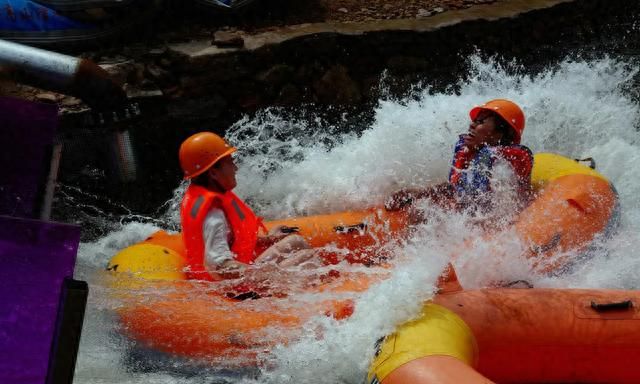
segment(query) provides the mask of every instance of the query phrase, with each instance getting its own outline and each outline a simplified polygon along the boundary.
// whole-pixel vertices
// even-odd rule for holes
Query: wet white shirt
[[[205,218],[203,226],[203,235],[205,255],[204,262],[207,269],[215,269],[223,264],[225,261],[234,259],[234,254],[230,249],[228,241],[229,237],[230,229],[223,211],[217,208],[212,208],[208,213]]]

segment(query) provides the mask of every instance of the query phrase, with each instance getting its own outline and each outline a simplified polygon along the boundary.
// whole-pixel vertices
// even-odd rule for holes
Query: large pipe
[[[94,109],[103,110],[116,108],[126,103],[127,97],[121,86],[114,81],[106,71],[91,61],[28,46],[0,39],[0,66],[6,66],[11,69],[19,72],[27,83],[50,90],[68,94],[78,97]]]

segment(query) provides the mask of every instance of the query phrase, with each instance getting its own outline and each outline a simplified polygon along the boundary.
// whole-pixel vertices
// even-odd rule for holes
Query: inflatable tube
[[[614,188],[606,178],[593,169],[578,162],[555,154],[542,153],[535,155],[532,173],[532,184],[538,195],[529,206],[519,215],[514,227],[520,239],[529,246],[527,255],[532,261],[537,270],[544,273],[561,272],[571,266],[573,260],[556,256],[573,249],[576,253],[584,252],[598,234],[608,236],[617,228],[619,217],[618,197]]]
[[[532,176],[532,182],[537,196],[530,205],[521,212],[513,226],[518,237],[527,247],[526,257],[530,259],[538,271],[544,273],[559,273],[571,266],[573,259],[557,256],[571,250],[577,253],[585,251],[597,235],[607,236],[616,229],[619,211],[617,194],[606,178],[594,170],[573,160],[554,154],[543,153],[535,155]],[[351,211],[279,220],[265,223],[268,229],[281,225],[294,229],[309,242],[312,247],[318,248],[330,245],[335,249],[344,250],[348,262],[369,264],[376,261],[377,251],[390,241],[404,237],[407,229],[408,220],[406,211],[390,212],[382,208],[373,208],[362,211]],[[185,255],[180,234],[171,234],[159,231],[140,244],[153,244],[171,249],[179,255]],[[132,258],[145,254],[145,247],[137,251],[128,248],[125,253]],[[325,253],[325,260],[335,264],[341,260],[336,254]],[[116,255],[116,260],[122,260],[122,255]]]
[[[397,331],[378,344],[377,353],[368,376],[368,383],[413,383],[417,384],[438,383],[488,383],[492,381],[506,383],[640,383],[640,371],[634,368],[640,356],[640,291],[532,289],[493,289],[442,294],[426,305],[420,318],[399,327]]]
[[[294,309],[284,304],[282,300],[263,298],[264,303],[255,304],[253,299],[249,304],[215,295],[206,295],[184,292],[184,294],[172,294],[153,302],[136,303],[132,302],[118,312],[124,333],[136,341],[137,346],[142,346],[181,357],[198,358],[211,362],[225,361],[229,364],[238,366],[255,365],[257,355],[271,349],[274,345],[285,344],[293,337],[298,334],[303,324],[313,316],[324,315],[340,319],[349,316],[353,310],[351,300],[325,300],[320,302],[305,304],[303,308],[298,306]]]
[[[354,309],[349,298],[326,300],[292,307],[288,301],[283,299],[287,293],[271,293],[271,297],[262,297],[260,305],[246,304],[242,300],[255,299],[257,295],[242,295],[230,298],[224,288],[212,286],[209,282],[185,281],[185,277],[178,267],[182,265],[183,259],[178,253],[168,247],[148,242],[122,252],[110,262],[109,271],[118,272],[116,281],[111,285],[121,303],[116,310],[124,333],[136,342],[136,346],[148,348],[179,357],[205,359],[210,362],[233,359],[231,363],[238,366],[255,365],[257,355],[277,344],[286,343],[311,316],[325,315],[338,319],[349,317]],[[344,293],[360,292],[367,289],[371,283],[382,278],[381,274],[343,273],[321,279],[322,283],[310,288],[308,293],[328,292],[331,297]],[[151,241],[176,240],[170,235],[161,235]],[[135,253],[137,257],[130,257],[129,251]]]
[[[240,295],[230,295],[222,288],[224,282],[185,281],[184,246],[180,235],[159,231],[143,242],[129,247],[115,255],[109,263],[108,270],[118,272],[114,285],[126,290],[150,287],[156,292],[168,292],[153,300],[125,294],[118,312],[125,333],[141,345],[178,356],[201,357],[215,361],[231,355],[248,364],[255,363],[255,354],[275,344],[285,342],[280,333],[267,333],[268,328],[286,329],[293,332],[310,317],[322,314],[342,318],[350,315],[352,309],[350,300],[330,300],[308,305],[303,308],[276,308],[268,296],[286,296],[287,292],[269,292],[265,294],[239,289]],[[617,199],[612,186],[597,172],[572,160],[550,154],[542,154],[535,157],[533,180],[537,190],[537,198],[521,214],[514,225],[517,235],[530,246],[527,254],[541,272],[557,272],[568,266],[571,260],[558,260],[553,256],[558,250],[586,249],[594,237],[605,232],[615,219]],[[279,224],[294,227],[315,247],[331,246],[345,250],[348,262],[375,265],[378,261],[373,257],[382,245],[402,237],[407,227],[406,212],[389,212],[380,207],[367,210],[287,219],[267,223],[268,228]],[[442,294],[434,302],[441,307],[427,307],[447,321],[438,323],[452,335],[454,349],[446,353],[447,337],[435,344],[443,347],[435,365],[451,366],[451,372],[464,373],[459,364],[472,368],[474,359],[470,340],[479,337],[475,326],[456,305],[450,305]],[[349,293],[360,292],[376,281],[384,277],[386,273],[356,274],[339,273],[307,289],[309,293],[330,290]],[[484,296],[474,308],[478,311],[498,311],[488,298],[505,301],[511,296],[496,291],[495,295]],[[508,313],[519,316],[517,301],[511,300],[501,314],[505,327],[517,323],[518,317],[508,319]],[[267,309],[258,310],[238,300],[266,296],[262,299]],[[535,298],[533,306],[542,313],[555,308],[542,308],[542,296],[536,296],[539,291],[528,290]],[[492,355],[480,348],[480,367]],[[413,364],[414,355],[424,353],[432,354],[435,350],[420,348],[406,364]],[[457,382],[471,382],[479,374],[468,370],[469,378]],[[338,253],[326,259],[329,264],[340,261]],[[448,284],[453,288],[443,291],[459,291],[459,284]],[[522,303],[528,303],[527,297],[522,297]],[[469,332],[460,324],[468,324]],[[375,376],[382,376],[376,368]],[[480,372],[494,372],[489,368]],[[605,302],[601,295],[598,302]]]

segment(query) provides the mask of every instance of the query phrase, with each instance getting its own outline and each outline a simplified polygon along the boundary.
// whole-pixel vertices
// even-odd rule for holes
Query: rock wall
[[[418,81],[425,81],[436,87],[447,86],[465,73],[464,57],[477,49],[490,53],[497,53],[508,59],[515,57],[534,69],[551,62],[577,49],[604,48],[627,50],[637,44],[634,22],[640,10],[640,2],[628,0],[524,1],[512,0],[444,14],[425,20],[397,20],[349,24],[338,27],[334,24],[315,25],[294,30],[287,28],[258,35],[245,35],[235,32],[222,39],[204,40],[152,49],[124,64],[108,66],[115,75],[136,88],[159,88],[167,99],[170,113],[188,123],[192,119],[197,126],[204,124],[222,129],[241,115],[267,106],[278,105],[288,106],[308,103],[358,105],[374,103],[380,97],[377,89],[383,71],[387,71],[392,93],[401,94]]]

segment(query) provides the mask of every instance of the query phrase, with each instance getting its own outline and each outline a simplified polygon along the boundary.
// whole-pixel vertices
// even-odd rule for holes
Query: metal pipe
[[[80,98],[93,108],[101,110],[118,108],[127,102],[127,97],[122,87],[113,80],[107,72],[92,61],[28,46],[0,39],[0,65],[9,67],[11,69],[19,72],[27,83],[50,90],[70,94]]]
[[[138,164],[130,133],[127,129],[124,131],[114,131],[111,142],[114,159],[113,158],[115,164],[112,164],[118,176],[118,180],[121,182],[132,182],[137,180],[138,168]]]
[[[44,190],[44,195],[42,201],[42,206],[40,210],[40,220],[48,221],[50,219],[53,203],[55,188],[59,170],[60,162],[62,154],[62,142],[56,140],[53,145],[53,147],[49,170]]]
[[[57,88],[67,88],[73,81],[73,79],[80,65],[80,59],[73,57],[32,47],[11,42],[4,40],[0,40],[0,63],[36,76]]]

